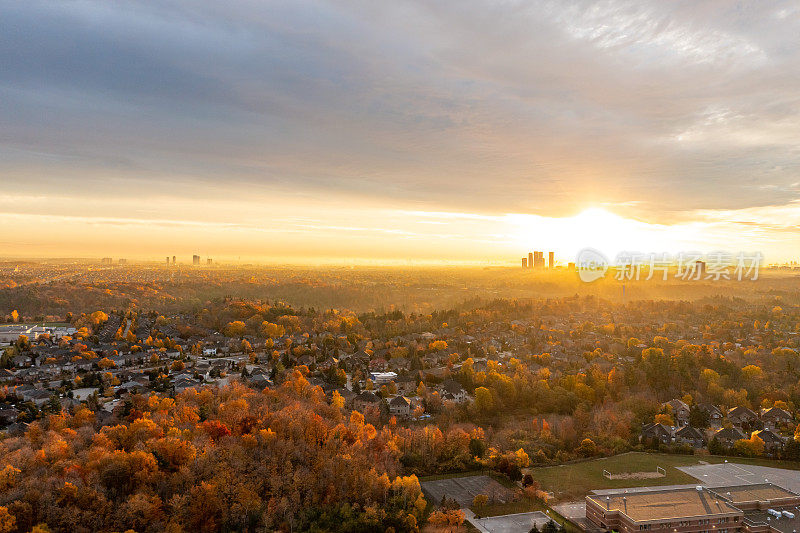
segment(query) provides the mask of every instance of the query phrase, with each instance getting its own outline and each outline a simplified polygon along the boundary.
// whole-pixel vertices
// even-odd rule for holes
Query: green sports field
[[[772,461],[764,459],[750,459],[738,457],[694,456],[632,452],[611,457],[550,467],[532,468],[529,471],[535,480],[541,484],[543,490],[552,492],[557,501],[575,500],[583,498],[589,491],[597,489],[668,485],[693,484],[698,481],[675,467],[697,465],[703,463],[720,463],[726,460],[744,464],[755,464],[780,468],[800,469],[800,465],[783,461]],[[655,472],[657,467],[663,468],[666,476],[648,479],[607,479],[602,472],[606,470],[614,474],[640,472]]]

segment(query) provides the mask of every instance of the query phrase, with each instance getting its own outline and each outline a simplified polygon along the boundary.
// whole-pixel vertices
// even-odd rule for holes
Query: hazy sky
[[[800,10],[796,2],[667,1],[478,1],[474,0],[290,2],[255,1],[0,1],[0,256],[160,256],[197,253],[223,258],[264,259],[513,261],[530,247],[555,249],[565,261],[581,246],[660,252],[685,248],[759,250],[775,261],[800,255]]]

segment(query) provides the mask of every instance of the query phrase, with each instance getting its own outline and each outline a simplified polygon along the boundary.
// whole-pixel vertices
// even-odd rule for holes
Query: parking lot
[[[535,512],[511,514],[484,518],[474,518],[471,512],[466,513],[468,521],[483,533],[527,533],[535,523],[540,530],[548,522],[549,518],[546,514],[540,511]]]
[[[471,507],[474,497],[480,494],[486,495],[490,501],[507,502],[512,495],[511,491],[487,475],[478,475],[421,482],[422,489],[434,505],[438,505],[445,494],[447,498],[453,499],[462,507]]]
[[[800,471],[785,469],[729,463],[678,467],[682,471],[698,479],[699,483],[711,487],[728,486],[769,482],[796,493],[800,493]]]

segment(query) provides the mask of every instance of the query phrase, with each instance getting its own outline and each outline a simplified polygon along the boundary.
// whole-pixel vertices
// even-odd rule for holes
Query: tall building
[[[534,264],[534,254],[531,252],[529,252],[528,257],[527,264],[527,268],[533,268]]]
[[[106,257],[101,259],[101,263],[104,264],[112,264],[113,260],[109,257]]]
[[[533,267],[537,269],[540,269],[544,267],[544,252],[540,251],[536,251],[534,252],[533,261]]]
[[[173,255],[172,258],[172,264],[175,265],[176,263],[176,256]]]
[[[212,265],[212,258],[207,258],[207,265],[210,266]]]
[[[166,256],[166,265],[169,266],[170,264],[170,260],[169,256]]]
[[[198,266],[199,266],[200,262],[200,256],[198,255],[193,255],[193,265]]]
[[[548,267],[551,269],[553,269],[555,265],[554,262],[554,253],[555,252],[551,251],[549,253],[549,258]]]
[[[527,258],[523,257],[521,261],[522,267],[524,269],[528,268],[527,267]]]
[[[694,274],[697,279],[701,279],[705,276],[706,272],[706,261],[697,260],[694,265]]]

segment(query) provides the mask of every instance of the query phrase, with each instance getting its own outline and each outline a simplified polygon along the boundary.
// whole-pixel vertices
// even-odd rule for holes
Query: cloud
[[[800,23],[791,2],[637,1],[408,0],[386,3],[365,1],[234,1],[221,4],[184,0],[112,3],[88,0],[65,3],[0,1],[0,174],[6,187],[23,196],[44,190],[78,191],[94,206],[116,197],[227,200],[266,206],[278,196],[302,213],[309,199],[330,210],[340,201],[367,207],[394,203],[409,211],[464,213],[495,217],[513,213],[565,216],[589,206],[615,206],[623,213],[656,223],[689,217],[698,210],[733,210],[789,204],[800,198],[797,187],[800,85],[795,73],[800,51],[793,45]]]

